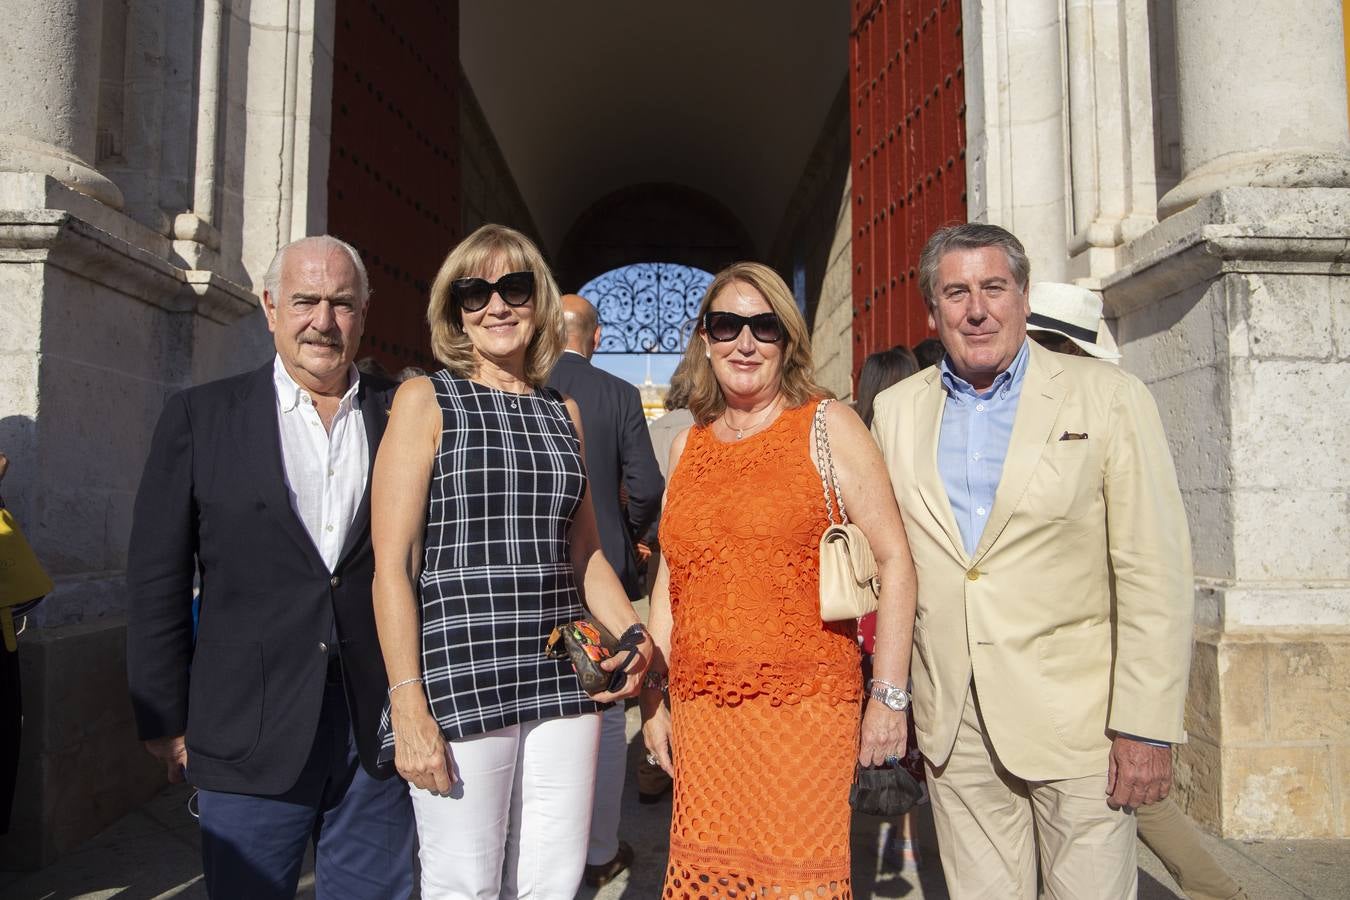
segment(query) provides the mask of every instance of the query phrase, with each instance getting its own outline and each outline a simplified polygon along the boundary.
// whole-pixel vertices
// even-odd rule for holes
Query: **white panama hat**
[[[1068,339],[1092,357],[1105,360],[1120,360],[1120,354],[1097,344],[1102,318],[1103,303],[1099,296],[1091,290],[1072,284],[1040,282],[1032,284],[1029,290],[1030,314],[1027,321],[1027,330],[1056,334]]]

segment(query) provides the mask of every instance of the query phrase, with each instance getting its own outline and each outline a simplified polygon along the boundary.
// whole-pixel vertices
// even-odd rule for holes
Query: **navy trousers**
[[[416,834],[407,784],[398,778],[377,782],[360,767],[341,682],[328,684],[321,717],[311,752],[296,784],[283,795],[261,796],[201,790],[198,795],[205,881],[209,896],[223,900],[235,898],[293,900],[308,843],[315,845],[316,896],[321,900],[336,898],[359,900],[413,897]]]

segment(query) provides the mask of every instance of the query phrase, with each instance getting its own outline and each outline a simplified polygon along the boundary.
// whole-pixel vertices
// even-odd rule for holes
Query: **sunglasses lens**
[[[519,272],[505,275],[497,282],[496,287],[505,302],[510,306],[517,307],[524,305],[531,299],[534,288],[534,277],[532,272]]]
[[[732,313],[711,311],[706,314],[705,321],[705,328],[710,338],[717,342],[723,342],[735,340],[746,323],[745,319],[738,315]]]
[[[775,313],[766,313],[750,318],[751,334],[756,340],[766,343],[777,343],[784,339],[783,327],[780,320]]]
[[[474,312],[481,310],[487,305],[492,292],[492,286],[480,278],[457,279],[452,285],[452,293],[459,306],[465,311]]]

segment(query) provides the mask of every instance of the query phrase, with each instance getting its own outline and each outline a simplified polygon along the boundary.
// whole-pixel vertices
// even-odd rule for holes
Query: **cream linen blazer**
[[[937,465],[937,449],[946,395],[935,366],[879,394],[873,424],[901,508],[918,575],[919,588],[912,671],[915,727],[920,748],[933,765],[941,766],[950,755],[972,677],[989,738],[1002,764],[1018,778],[1037,781],[1086,776],[1106,770],[1111,731],[1171,742],[1184,741],[1183,712],[1192,640],[1194,594],[1188,529],[1171,458],[1155,403],[1140,380],[1105,362],[1051,353],[1033,342],[1002,475],[984,533],[974,554],[967,556]]]

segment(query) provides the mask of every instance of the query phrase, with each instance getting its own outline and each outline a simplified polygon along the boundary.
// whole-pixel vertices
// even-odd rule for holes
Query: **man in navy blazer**
[[[415,839],[407,785],[378,766],[376,732],[387,685],[371,607],[373,560],[369,532],[369,480],[394,385],[360,376],[353,365],[370,300],[367,274],[356,250],[332,236],[298,240],[279,251],[266,276],[263,305],[278,354],[262,369],[188,389],[169,398],[156,430],[137,497],[128,560],[128,675],[139,734],[152,754],[165,762],[170,782],[186,779],[198,789],[205,882],[212,897],[293,897],[307,844],[314,841],[317,896],[410,897]],[[192,611],[194,578],[201,596],[195,636]]]
[[[664,483],[657,463],[636,386],[593,366],[590,361],[602,335],[596,308],[580,295],[563,295],[562,302],[567,344],[549,379],[549,385],[576,400],[581,415],[586,466],[603,554],[620,578],[631,601],[641,596],[643,587],[634,552],[635,537],[644,534],[659,512]],[[618,840],[619,808],[625,777],[626,742],[623,704],[616,704],[604,714],[585,880],[589,886],[600,887],[632,863],[632,847]],[[627,494],[626,508],[620,499],[621,484]]]

